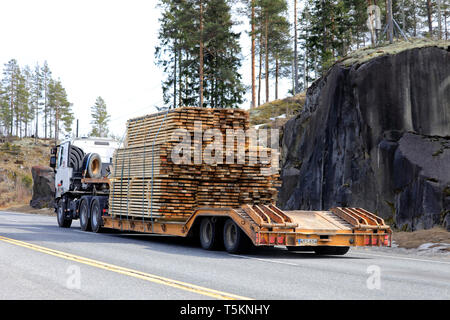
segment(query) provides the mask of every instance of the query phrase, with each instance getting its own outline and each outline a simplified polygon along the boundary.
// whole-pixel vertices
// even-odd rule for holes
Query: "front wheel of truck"
[[[65,215],[65,209],[66,207],[65,202],[63,199],[59,199],[57,205],[57,220],[59,227],[64,228],[68,228],[70,227],[72,223],[72,219],[70,218],[66,218]]]

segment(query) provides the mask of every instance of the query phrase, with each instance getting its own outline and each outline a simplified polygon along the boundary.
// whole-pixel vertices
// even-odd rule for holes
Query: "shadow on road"
[[[55,224],[40,223],[27,225],[14,223],[10,223],[4,224],[0,223],[0,229],[5,230],[10,229],[20,230],[24,232],[0,232],[2,236],[26,242],[71,243],[90,243],[103,244],[114,243],[116,244],[130,242],[144,246],[146,250],[149,250],[149,257],[152,251],[161,252],[167,254],[194,256],[225,259],[237,259],[236,255],[232,255],[222,250],[214,251],[208,251],[201,248],[198,240],[171,236],[151,234],[142,234],[127,232],[122,232],[118,230],[106,229],[101,233],[83,232],[78,225],[73,226],[70,228],[60,228]],[[243,253],[243,255],[256,258],[274,259],[370,259],[370,258],[347,256],[327,256],[317,255],[313,252],[295,252],[289,251],[284,247],[253,247],[247,252]]]
[[[117,234],[120,238],[131,239],[144,243],[149,243],[154,244],[149,249],[163,252],[171,254],[179,254],[193,256],[208,256],[208,258],[229,258],[233,259],[237,258],[236,255],[229,254],[223,250],[208,251],[201,248],[198,240],[188,239],[179,237],[159,235],[139,234],[130,234],[117,232],[114,230],[110,230],[113,232],[107,232],[110,234]],[[363,257],[322,255],[318,255],[313,252],[300,252],[288,251],[285,247],[281,246],[279,247],[253,247],[248,251],[243,253],[243,255],[259,258],[308,259],[353,259],[364,260],[369,258]]]

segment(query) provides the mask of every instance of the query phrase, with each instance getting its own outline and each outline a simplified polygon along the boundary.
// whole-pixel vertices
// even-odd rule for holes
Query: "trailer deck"
[[[273,205],[244,205],[239,208],[198,208],[185,222],[181,221],[166,220],[162,218],[153,219],[133,217],[103,215],[103,227],[127,231],[161,234],[186,237],[193,228],[196,221],[202,217],[231,218],[245,233],[255,246],[269,246],[282,245],[290,247],[329,246],[391,246],[391,230],[382,219],[361,208],[333,208],[329,211],[305,211],[301,210],[289,211],[283,211]]]

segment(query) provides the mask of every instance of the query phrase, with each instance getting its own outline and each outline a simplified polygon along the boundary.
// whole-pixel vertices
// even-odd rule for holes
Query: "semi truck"
[[[209,250],[224,249],[231,253],[242,253],[253,247],[281,246],[293,251],[312,251],[320,255],[345,255],[352,246],[391,246],[392,234],[390,227],[378,216],[361,208],[335,207],[328,210],[309,211],[305,210],[281,210],[273,204],[244,204],[239,207],[227,207],[219,208],[199,207],[184,221],[175,221],[158,217],[142,217],[114,216],[108,211],[109,197],[114,197],[114,193],[110,191],[110,179],[112,174],[113,156],[115,150],[119,147],[119,143],[111,139],[90,137],[69,139],[52,148],[50,165],[55,171],[55,210],[59,227],[69,228],[74,220],[79,219],[82,231],[100,232],[106,229],[113,229],[125,232],[135,232],[177,236],[198,239],[202,248]]]

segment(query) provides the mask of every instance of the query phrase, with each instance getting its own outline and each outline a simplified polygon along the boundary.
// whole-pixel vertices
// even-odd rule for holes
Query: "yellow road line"
[[[163,277],[147,273],[110,264],[83,257],[52,249],[25,242],[1,236],[0,235],[0,240],[12,244],[27,248],[61,258],[103,269],[129,276],[148,281],[168,286],[187,291],[207,296],[218,299],[233,300],[250,300],[250,298],[219,291],[184,282]]]

